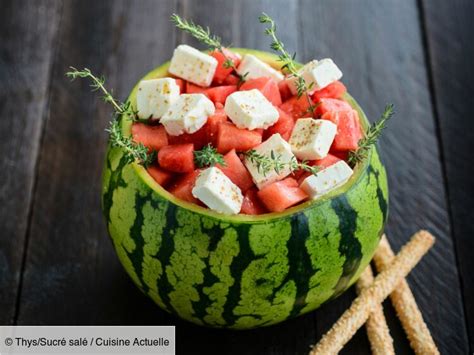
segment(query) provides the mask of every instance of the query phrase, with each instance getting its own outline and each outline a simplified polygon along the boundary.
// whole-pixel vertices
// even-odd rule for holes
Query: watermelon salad
[[[229,49],[217,50],[205,53],[187,45],[179,45],[175,50],[168,69],[167,77],[139,81],[136,97],[136,109],[139,120],[133,123],[132,134],[134,142],[143,144],[148,150],[157,152],[157,158],[147,169],[148,173],[159,184],[177,198],[226,214],[259,215],[272,212],[279,212],[312,199],[318,199],[347,182],[354,172],[347,160],[348,152],[356,150],[363,135],[358,114],[345,99],[346,88],[341,81],[342,73],[332,59],[312,60],[298,70],[311,89],[308,95],[298,96],[296,78],[284,74],[250,53],[242,55]],[[230,59],[234,65],[227,64]]]

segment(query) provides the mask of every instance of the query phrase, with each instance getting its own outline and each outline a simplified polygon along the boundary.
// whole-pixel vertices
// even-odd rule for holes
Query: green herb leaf
[[[274,51],[279,52],[278,60],[282,63],[281,70],[286,72],[297,79],[295,83],[297,92],[297,97],[299,98],[305,94],[309,107],[308,111],[313,114],[315,107],[307,91],[311,89],[306,84],[305,80],[298,71],[298,67],[295,61],[296,53],[292,55],[287,51],[282,41],[276,36],[276,24],[272,18],[263,12],[259,17],[260,23],[270,25],[265,29],[264,33],[272,38],[270,46]]]
[[[209,27],[204,28],[201,26],[194,23],[194,22],[183,19],[177,14],[171,14],[171,20],[177,28],[184,31],[188,33],[194,37],[201,42],[205,44],[212,49],[218,49],[222,48],[221,41],[220,37],[215,35],[211,34]]]
[[[127,163],[131,163],[137,160],[143,165],[147,168],[156,158],[156,152],[148,153],[148,149],[143,144],[134,142],[131,137],[125,137],[122,132],[119,121],[114,120],[110,122],[109,128],[105,130],[109,132],[109,136],[110,144],[114,147],[119,147],[124,149]]]
[[[315,175],[319,172],[319,168],[315,166],[311,166],[305,161],[300,162],[294,157],[288,162],[283,162],[281,159],[281,155],[277,155],[274,151],[270,151],[270,156],[261,154],[256,151],[257,150],[252,149],[245,153],[245,157],[253,164],[257,167],[257,171],[265,176],[272,170],[279,174],[287,165],[292,172],[298,170],[302,170],[307,171]]]
[[[359,140],[358,145],[358,149],[354,151],[349,152],[348,161],[352,166],[362,161],[367,158],[369,152],[371,147],[377,142],[382,132],[386,126],[388,120],[393,117],[394,113],[394,104],[387,104],[381,117],[381,118],[370,126],[362,139]]]
[[[213,166],[217,164],[224,166],[226,165],[223,155],[217,152],[217,150],[210,144],[207,145],[200,150],[194,151],[194,159],[197,166],[201,168],[206,167]]]

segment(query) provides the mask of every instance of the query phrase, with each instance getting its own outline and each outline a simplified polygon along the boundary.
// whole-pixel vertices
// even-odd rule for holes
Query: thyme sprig
[[[372,124],[367,130],[363,138],[359,140],[358,145],[358,149],[354,151],[350,151],[348,157],[348,162],[352,165],[356,164],[367,158],[370,149],[378,140],[382,132],[386,126],[387,122],[394,114],[394,104],[387,104],[382,114],[380,119]]]
[[[135,143],[131,137],[124,137],[119,121],[114,120],[110,122],[109,128],[105,130],[109,132],[110,142],[113,147],[117,147],[121,148],[125,150],[125,157],[127,164],[136,161],[138,161],[146,167],[156,160],[156,151],[149,153],[147,148],[141,143]]]
[[[124,136],[120,126],[119,118],[124,116],[135,121],[138,113],[132,108],[130,101],[123,103],[114,98],[111,92],[105,88],[105,78],[94,75],[88,68],[80,70],[70,66],[71,71],[67,72],[66,76],[74,80],[78,78],[87,78],[91,80],[91,86],[94,91],[100,91],[103,93],[102,100],[107,103],[111,104],[114,109],[114,116],[109,126],[106,130],[109,134],[109,139],[112,146],[124,149],[127,163],[137,161],[146,167],[154,161],[156,157],[156,152],[149,153],[148,149],[143,144],[134,142],[131,137]]]
[[[226,68],[231,68],[235,71],[239,78],[239,85],[245,81],[248,73],[241,75],[237,73],[237,69],[233,60],[227,56],[224,50],[224,47],[221,42],[221,38],[211,33],[209,27],[205,27],[205,28],[200,25],[196,24],[192,21],[190,21],[183,19],[177,14],[171,14],[171,20],[176,27],[181,30],[188,33],[202,43],[208,46],[209,50],[217,50],[222,53],[225,58],[223,65]]]
[[[281,159],[281,154],[277,154],[272,150],[269,155],[265,155],[258,153],[256,150],[252,149],[245,153],[245,157],[253,164],[257,167],[257,171],[265,176],[272,170],[278,174],[287,166],[290,168],[291,172],[295,172],[297,170],[303,170],[315,175],[318,173],[319,169],[317,166],[313,166],[309,165],[307,161],[298,162],[298,160],[293,156],[289,162],[283,162]]]
[[[223,166],[227,166],[226,165],[223,155],[217,152],[216,148],[209,144],[205,146],[200,150],[194,151],[194,160],[196,164],[199,168],[210,167],[215,166],[213,165],[219,164]]]
[[[272,18],[265,13],[262,13],[259,17],[260,23],[270,25],[265,29],[264,33],[272,38],[272,42],[270,46],[274,51],[278,52],[278,60],[282,63],[281,70],[287,72],[296,79],[295,83],[297,92],[297,97],[299,98],[304,95],[305,95],[309,105],[308,112],[313,113],[315,108],[308,92],[314,86],[313,84],[307,85],[305,80],[299,72],[298,70],[298,66],[295,61],[296,53],[292,55],[287,51],[282,41],[276,36],[276,23]]]

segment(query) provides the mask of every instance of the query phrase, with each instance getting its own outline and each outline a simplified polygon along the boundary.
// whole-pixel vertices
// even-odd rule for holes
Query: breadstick
[[[394,355],[395,353],[393,345],[393,340],[390,334],[383,311],[383,308],[381,304],[377,304],[374,310],[370,315],[365,325],[370,343],[372,352],[373,355]],[[369,264],[360,277],[356,284],[356,289],[359,294],[373,283],[374,278],[371,266]]]
[[[406,280],[404,278],[397,286],[390,295],[390,298],[403,327],[412,348],[416,354],[440,354],[433,340],[429,330],[423,319],[422,315],[417,305],[413,295]],[[395,257],[391,248],[385,235],[383,235],[381,241],[373,259],[378,271],[381,272],[389,266]]]
[[[410,241],[404,246],[387,269],[378,274],[371,286],[363,290],[350,306],[333,326],[313,348],[310,352],[310,355],[323,354],[337,354],[342,348],[352,337],[359,328],[366,322],[369,315],[375,309],[376,305],[381,303],[393,290],[404,277],[409,273],[422,257],[432,246],[434,242],[434,237],[426,231],[420,231],[414,235]]]

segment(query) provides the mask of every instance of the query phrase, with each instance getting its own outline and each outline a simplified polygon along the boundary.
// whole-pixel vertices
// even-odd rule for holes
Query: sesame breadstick
[[[370,343],[372,352],[373,355],[394,355],[395,353],[393,344],[393,340],[390,334],[383,311],[383,308],[381,304],[377,304],[374,310],[370,315],[365,325]],[[374,278],[371,266],[369,264],[360,277],[356,284],[357,293],[360,294],[362,290],[370,286],[373,282]]]
[[[405,331],[408,339],[412,348],[416,354],[440,354],[432,338],[429,330],[423,319],[422,315],[417,305],[413,295],[406,280],[404,278],[397,286],[389,296]],[[374,257],[374,262],[378,271],[381,272],[389,266],[395,257],[391,248],[385,235],[383,235],[380,243]]]
[[[333,354],[337,354],[342,348],[352,337],[355,333],[367,320],[370,314],[393,290],[399,283],[413,268],[418,263],[422,257],[432,246],[435,239],[431,234],[425,231],[418,231],[411,239],[400,251],[388,268],[377,275],[373,283],[361,292],[359,296],[355,299],[349,309],[345,311],[339,319],[333,326],[313,348],[310,352],[310,355]]]

